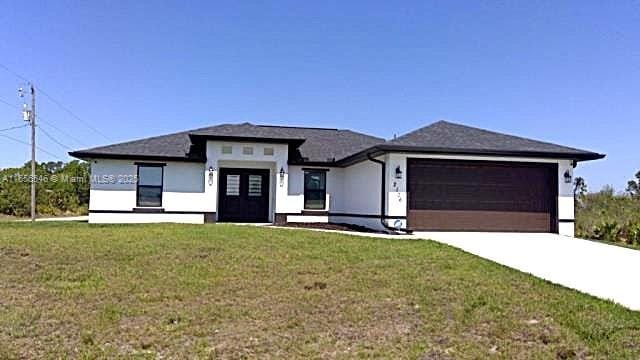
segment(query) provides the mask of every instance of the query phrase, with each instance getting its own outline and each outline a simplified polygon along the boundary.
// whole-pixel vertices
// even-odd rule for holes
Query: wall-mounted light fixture
[[[403,174],[400,166],[398,165],[395,169],[395,178],[398,179],[402,179],[402,174]]]
[[[283,186],[284,184],[285,171],[282,166],[279,172],[280,180],[280,186]]]
[[[572,176],[569,170],[566,170],[563,176],[564,176],[564,179],[565,183],[569,184],[572,183]]]
[[[214,181],[214,169],[213,167],[209,167],[208,172],[208,182],[209,186],[212,186]]]

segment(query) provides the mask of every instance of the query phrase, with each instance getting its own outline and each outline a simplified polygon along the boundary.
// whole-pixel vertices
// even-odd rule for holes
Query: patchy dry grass
[[[297,230],[213,225],[208,226],[156,225],[102,226],[62,223],[2,223],[0,231],[0,358],[65,357],[184,357],[337,358],[370,357],[438,359],[455,358],[638,358],[640,354],[640,313],[566,289],[430,241],[385,240]]]

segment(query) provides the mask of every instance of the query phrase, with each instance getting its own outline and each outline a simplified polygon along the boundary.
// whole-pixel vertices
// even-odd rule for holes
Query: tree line
[[[628,181],[625,191],[618,194],[612,186],[606,186],[598,192],[588,192],[585,178],[577,177],[574,182],[574,188],[576,216],[576,233],[578,237],[614,242],[619,242],[640,248],[640,171],[638,171],[633,179]]]
[[[0,170],[0,214],[22,217],[30,214],[30,185],[32,181],[36,181],[36,209],[38,215],[68,215],[85,214],[88,208],[90,181],[90,170],[89,163],[82,161],[75,160],[70,162],[44,162],[36,164],[36,178],[31,178],[31,165],[29,161],[21,167],[13,168],[5,168]]]

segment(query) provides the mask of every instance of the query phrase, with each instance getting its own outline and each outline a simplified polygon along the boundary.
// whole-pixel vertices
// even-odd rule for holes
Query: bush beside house
[[[617,194],[612,187],[607,186],[597,193],[586,193],[586,187],[581,179],[576,181],[576,236],[584,238],[593,239],[611,242],[618,242],[640,247],[640,194],[639,190],[640,172],[638,172],[635,180],[629,181],[627,191],[622,194]]]

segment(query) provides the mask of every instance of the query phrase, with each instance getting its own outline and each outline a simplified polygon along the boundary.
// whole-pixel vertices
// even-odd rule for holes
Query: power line
[[[57,100],[50,95],[40,87],[38,85],[37,89],[40,93],[46,97],[52,102],[58,106],[77,120],[96,133],[103,137],[109,141],[113,141],[112,139],[103,133],[86,121],[81,118],[67,107]],[[0,63],[0,67],[7,71],[9,73],[26,82],[30,81],[25,77],[12,70],[4,64]]]
[[[0,103],[4,103],[6,105],[14,108],[20,110],[20,107],[5,100],[1,99],[0,98]]]
[[[0,128],[0,132],[2,132],[16,129],[23,128],[29,126],[26,124],[24,125],[17,126],[1,129]]]
[[[31,144],[25,141],[20,140],[16,138],[3,134],[0,133],[0,136],[11,140],[24,145],[31,146]],[[42,152],[47,154],[53,157],[58,160],[64,161],[59,157],[51,152],[47,151],[41,147],[37,146],[35,147]]]
[[[71,139],[77,143],[85,147],[89,147],[89,145],[88,145],[81,140],[80,140],[76,137],[65,131],[55,125],[50,121],[49,120],[44,118],[41,115],[37,115],[37,118],[43,123],[51,127],[56,130],[63,135]],[[14,108],[18,110],[22,109],[18,106],[7,101],[6,100],[0,99],[0,103],[3,103],[8,106]]]
[[[60,146],[68,150],[72,151],[74,149],[72,149],[68,146],[60,142],[47,132],[40,126],[38,126],[38,130],[39,130],[46,136],[51,140]]]
[[[64,131],[58,127],[56,126],[51,122],[47,120],[42,118],[41,116],[37,116],[40,121],[40,127],[44,124],[51,127],[56,130],[63,135],[64,135],[71,139],[77,143],[85,147],[90,147],[87,144],[75,137]]]
[[[9,68],[5,65],[1,63],[0,62],[0,67],[1,67],[9,73],[26,82],[29,82],[29,80],[23,76],[15,72]]]
[[[113,141],[112,139],[103,133],[81,118],[68,108],[55,99],[41,88],[42,87],[37,87],[40,93],[46,97],[51,101],[69,114],[76,119],[92,130],[96,133],[100,135],[104,138],[109,141]]]

